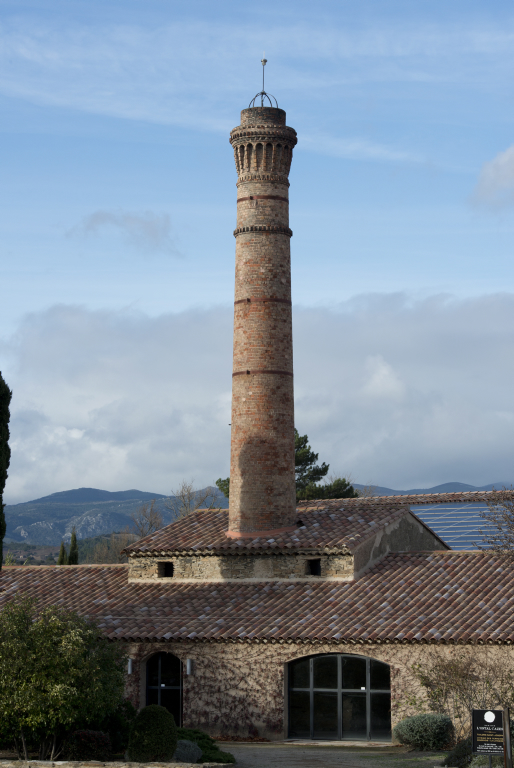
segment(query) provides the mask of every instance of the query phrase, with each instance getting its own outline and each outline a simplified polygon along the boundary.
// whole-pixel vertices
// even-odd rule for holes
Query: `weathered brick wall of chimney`
[[[285,125],[285,111],[276,108],[256,107],[241,111],[241,124],[231,132],[238,178],[235,290],[229,531],[238,534],[295,527],[294,412],[291,295],[290,237],[288,201],[289,171],[297,132]]]

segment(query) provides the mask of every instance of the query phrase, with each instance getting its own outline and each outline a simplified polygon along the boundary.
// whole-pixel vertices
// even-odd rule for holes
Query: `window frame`
[[[310,733],[309,739],[318,740],[359,741],[388,741],[392,739],[392,730],[387,737],[378,737],[372,734],[371,725],[371,699],[373,695],[384,694],[391,696],[391,683],[388,688],[371,688],[371,663],[376,662],[387,665],[391,674],[391,666],[381,660],[355,654],[333,653],[323,653],[291,660],[288,664],[287,677],[288,682],[287,697],[288,710],[287,714],[288,730],[287,728],[288,738],[308,738],[291,734],[291,692],[309,692],[310,717],[309,715]],[[343,724],[342,711],[343,694],[364,694],[363,688],[342,688],[342,661],[346,658],[365,661],[366,665],[366,683],[365,687],[366,705],[366,737],[360,737],[353,734],[345,736],[342,731]],[[332,693],[337,695],[337,736],[331,737],[316,736],[314,730],[314,693]],[[314,661],[324,657],[337,657],[337,686],[330,688],[314,687]],[[292,682],[292,665],[296,662],[309,660],[309,688],[293,687]]]
[[[179,690],[179,717],[180,723],[176,723],[177,727],[181,727],[183,716],[183,664],[180,658],[174,654],[161,651],[152,655],[146,659],[145,667],[146,677],[146,705],[149,705],[149,691],[158,690],[157,702],[161,707],[161,694],[162,690]],[[161,685],[161,664],[163,656],[173,656],[179,663],[179,685],[175,686]],[[148,664],[155,659],[156,655],[158,658],[158,681],[157,685],[149,685]]]

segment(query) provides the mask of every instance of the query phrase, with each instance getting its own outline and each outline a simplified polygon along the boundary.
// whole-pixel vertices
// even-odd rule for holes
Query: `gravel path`
[[[428,753],[408,752],[403,747],[367,747],[300,745],[285,743],[260,743],[246,744],[227,742],[219,744],[221,748],[232,753],[235,757],[239,768],[432,768],[440,763],[443,756],[441,753]]]

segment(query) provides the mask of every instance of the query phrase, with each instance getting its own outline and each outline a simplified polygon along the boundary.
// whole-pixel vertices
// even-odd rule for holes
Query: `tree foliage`
[[[143,708],[135,718],[129,739],[128,752],[131,761],[142,762],[161,762],[170,761],[175,751],[177,744],[177,728],[172,714],[162,706],[156,705],[150,705]]]
[[[300,436],[296,427],[294,431],[295,441],[295,472],[297,497],[304,491],[308,485],[314,485],[327,475],[330,466],[324,462],[320,465],[317,464],[319,454],[313,452],[309,444],[307,435]]]
[[[352,487],[351,494],[345,495],[347,481],[343,478],[335,478],[333,483],[321,486],[316,484],[329,472],[329,465],[323,462],[321,465],[317,464],[319,454],[313,452],[309,444],[307,435],[300,436],[296,427],[294,431],[295,449],[295,476],[297,500],[304,499],[335,498],[343,498],[356,495]],[[220,478],[216,481],[216,487],[229,499],[230,477],[224,479]],[[336,491],[342,495],[322,495],[325,494],[336,493]]]
[[[6,526],[3,499],[3,493],[8,475],[7,471],[10,463],[9,428],[10,413],[9,409],[12,393],[8,387],[0,371],[0,570],[1,570],[3,558],[3,541],[6,531]]]
[[[39,746],[39,758],[55,760],[60,752],[62,740],[69,731],[115,711],[123,697],[125,652],[119,643],[110,643],[95,624],[71,612],[53,605],[37,612],[35,600],[22,599],[6,606],[0,613],[0,720],[4,737],[8,735],[14,743],[20,758],[28,760],[27,744],[37,742]]]
[[[79,554],[77,541],[76,530],[73,526],[70,543],[70,548],[68,553],[67,562],[68,565],[78,565],[79,559]]]
[[[229,498],[230,484],[230,477],[224,479],[218,478],[215,483],[219,490],[224,494],[226,498]]]
[[[497,709],[514,706],[514,668],[508,662],[504,656],[497,653],[495,648],[485,649],[483,654],[478,655],[473,648],[458,648],[445,650],[435,647],[426,650],[422,661],[413,665],[413,671],[425,694],[430,711],[448,715],[454,724],[458,742],[469,736],[472,709]]]
[[[139,537],[135,534],[126,530],[122,532],[114,532],[109,535],[99,537],[97,542],[92,549],[88,551],[84,557],[83,562],[99,564],[113,564],[127,562],[128,558],[124,552],[125,548],[136,541]]]
[[[335,477],[329,483],[321,484],[310,483],[302,490],[297,490],[297,500],[335,499],[348,498],[355,498],[361,495],[354,488],[350,481],[344,478]]]
[[[57,561],[57,565],[67,565],[68,563],[68,557],[66,548],[63,541],[61,541],[61,543],[58,557]]]

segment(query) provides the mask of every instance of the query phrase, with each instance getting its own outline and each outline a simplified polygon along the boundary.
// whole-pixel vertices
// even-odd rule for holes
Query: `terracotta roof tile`
[[[493,499],[498,492],[473,492],[469,493],[434,494],[309,501],[300,502],[297,508],[298,520],[305,524],[290,532],[271,537],[257,537],[253,539],[228,539],[225,534],[228,529],[228,510],[198,510],[129,546],[126,551],[135,554],[149,554],[161,552],[191,552],[202,553],[225,552],[247,554],[252,551],[275,551],[281,549],[292,551],[315,549],[330,551],[353,550],[379,530],[408,512],[410,506],[440,503],[460,503],[481,502]],[[443,547],[448,546],[440,540]]]
[[[311,507],[301,509],[301,526],[292,532],[269,537],[257,537],[253,539],[230,539],[225,536],[228,526],[228,510],[199,510],[134,543],[126,548],[127,553],[148,554],[163,552],[181,552],[210,553],[219,552],[248,554],[254,551],[273,551],[286,549],[290,551],[321,549],[328,551],[351,551],[367,539],[374,536],[376,531],[409,512],[408,507],[397,503],[380,505],[360,504],[358,518],[354,513],[354,508],[347,505],[347,500],[337,502],[337,508]]]
[[[486,553],[441,551],[428,553],[393,553],[355,582],[318,581],[310,583],[269,582],[249,583],[188,582],[128,584],[126,566],[4,567],[0,575],[0,608],[17,594],[33,595],[41,606],[59,604],[96,619],[109,637],[127,640],[228,640],[248,639],[281,641],[364,642],[514,642],[514,566]],[[492,589],[482,588],[489,583]]]

